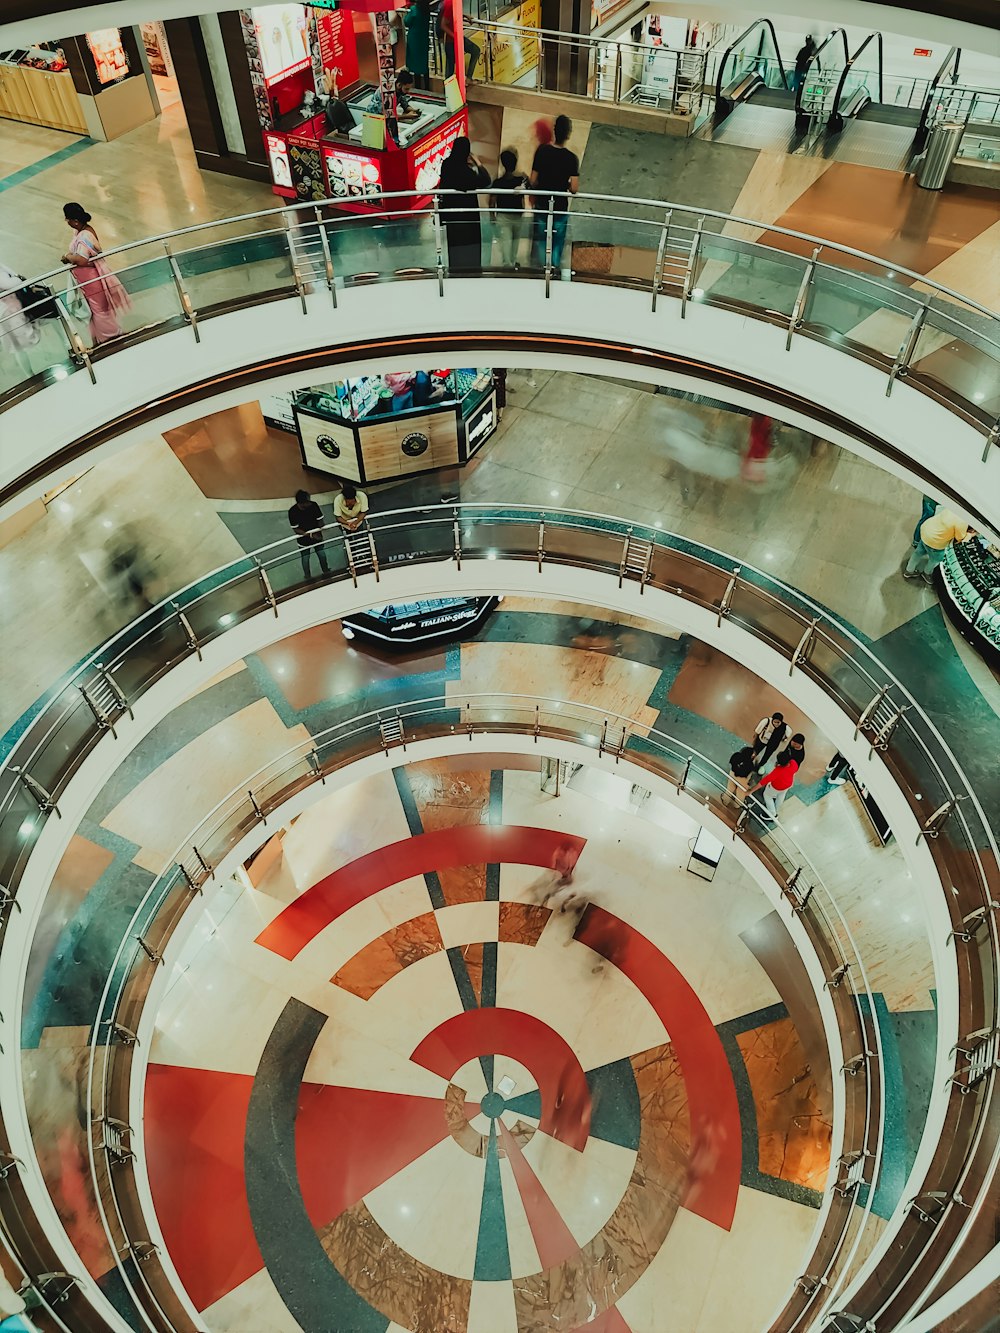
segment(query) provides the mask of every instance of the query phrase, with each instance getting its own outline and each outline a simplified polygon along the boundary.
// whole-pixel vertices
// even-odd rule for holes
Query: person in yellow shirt
[[[974,535],[974,530],[956,514],[939,504],[933,514],[926,518],[920,526],[918,539],[903,571],[904,578],[912,580],[922,576],[926,583],[932,584],[934,571],[943,559],[948,546],[954,541],[965,542]]]

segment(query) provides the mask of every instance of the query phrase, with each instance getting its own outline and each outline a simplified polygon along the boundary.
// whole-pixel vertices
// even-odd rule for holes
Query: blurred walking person
[[[532,261],[536,267],[545,267],[549,209],[551,203],[552,213],[551,265],[560,270],[568,225],[569,200],[564,195],[575,195],[579,188],[579,158],[566,146],[572,132],[572,122],[568,116],[559,114],[554,123],[554,143],[541,143],[535,152],[530,177],[534,215]]]

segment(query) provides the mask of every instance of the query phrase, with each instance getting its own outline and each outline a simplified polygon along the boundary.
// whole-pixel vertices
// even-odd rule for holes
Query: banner
[[[524,0],[516,10],[509,11],[498,22],[491,36],[492,70],[486,63],[488,50],[486,30],[475,27],[472,20],[468,21],[467,34],[482,50],[482,77],[489,78],[490,82],[510,86],[518,83],[537,69],[539,57],[539,44],[533,33],[517,33],[518,28],[539,29],[541,15],[541,0]],[[502,31],[507,25],[511,30],[508,34]]]
[[[359,67],[353,22],[350,12],[317,13],[317,24],[320,61],[328,92],[345,88],[359,80]]]

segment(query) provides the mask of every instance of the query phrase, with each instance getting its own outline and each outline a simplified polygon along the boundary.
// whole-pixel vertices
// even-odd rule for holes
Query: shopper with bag
[[[73,270],[67,304],[73,318],[89,318],[89,329],[94,346],[121,335],[123,331],[117,316],[130,308],[130,300],[120,280],[109,268],[102,256],[102,247],[95,231],[90,225],[91,217],[78,202],[64,204],[63,215],[74,235],[70,248],[62,257],[63,262],[72,266]]]
[[[23,307],[20,293],[23,289],[23,279],[4,265],[0,263],[0,349],[20,351],[39,343],[39,332]]]

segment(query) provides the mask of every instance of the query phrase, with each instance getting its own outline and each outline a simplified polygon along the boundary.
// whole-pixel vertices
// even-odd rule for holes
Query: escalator
[[[725,49],[719,62],[716,80],[715,103],[715,124],[719,124],[739,106],[751,101],[755,104],[792,110],[795,99],[792,84],[779,53],[774,25],[769,18],[758,18]]]
[[[827,127],[829,133],[840,133],[849,119],[907,127],[916,133],[921,120],[921,108],[889,104],[884,100],[883,41],[881,32],[871,32],[849,58],[842,72],[829,111]]]

